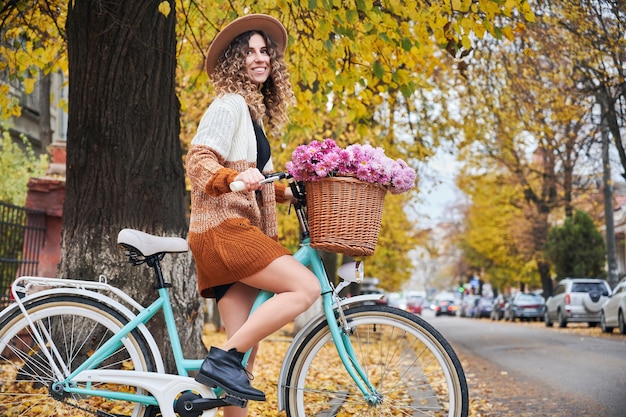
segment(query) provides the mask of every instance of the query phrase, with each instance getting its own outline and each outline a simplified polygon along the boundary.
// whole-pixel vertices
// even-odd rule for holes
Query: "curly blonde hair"
[[[288,121],[287,108],[295,102],[294,96],[286,64],[284,60],[284,55],[278,48],[276,43],[267,36],[264,32],[253,30],[244,33],[235,38],[222,54],[218,60],[214,73],[212,77],[215,90],[218,94],[235,93],[243,96],[250,109],[252,118],[260,123],[266,120],[269,132],[276,134]],[[266,82],[260,87],[249,79],[245,66],[246,55],[249,47],[249,40],[253,34],[260,34],[265,40],[270,58],[271,68],[270,75]]]

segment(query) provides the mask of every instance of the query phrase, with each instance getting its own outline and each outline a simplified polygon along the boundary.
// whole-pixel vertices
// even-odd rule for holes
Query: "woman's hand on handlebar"
[[[260,182],[266,178],[257,168],[248,168],[247,170],[240,173],[235,177],[233,183],[231,183],[231,189],[233,189],[233,184],[236,189],[232,191],[252,191],[257,190],[261,188]]]
[[[250,191],[260,189],[263,184],[280,180],[286,178],[292,178],[287,172],[276,172],[271,174],[263,175],[255,168],[249,168],[249,169],[239,174],[230,185],[231,191],[236,192],[245,190]],[[286,193],[287,198],[291,198],[292,193]],[[259,181],[258,179],[257,173],[261,176]]]

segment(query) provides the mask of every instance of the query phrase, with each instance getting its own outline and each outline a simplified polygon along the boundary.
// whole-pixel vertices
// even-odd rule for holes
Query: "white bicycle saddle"
[[[122,229],[118,235],[117,243],[125,247],[136,251],[143,256],[150,256],[159,253],[172,253],[187,252],[189,249],[188,243],[185,239],[178,237],[165,237],[152,235],[138,230],[130,229]]]

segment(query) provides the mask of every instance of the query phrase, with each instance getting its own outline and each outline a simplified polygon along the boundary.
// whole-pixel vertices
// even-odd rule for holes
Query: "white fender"
[[[86,281],[67,279],[36,277],[19,277],[12,285],[11,290],[15,301],[0,313],[0,323],[4,316],[12,313],[14,309],[20,309],[25,312],[25,305],[37,300],[62,295],[76,295],[92,299],[107,305],[118,312],[129,321],[137,316],[131,309],[116,299],[105,293],[113,294],[134,309],[141,311],[146,309],[128,295],[120,290],[106,283],[102,277],[100,281]],[[165,370],[162,356],[155,340],[145,325],[141,324],[137,328],[146,341],[155,361],[156,371],[163,374]]]

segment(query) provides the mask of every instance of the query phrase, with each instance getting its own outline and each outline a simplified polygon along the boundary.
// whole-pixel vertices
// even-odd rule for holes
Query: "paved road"
[[[542,387],[540,392],[546,396],[544,405],[549,405],[557,401],[584,404],[585,412],[578,407],[579,412],[570,415],[614,417],[626,417],[626,337],[607,338],[568,333],[558,328],[548,329],[542,326],[453,317],[436,317],[428,310],[423,317],[433,324],[450,342],[457,349],[491,365],[501,373],[512,376],[508,381],[512,384],[518,381],[532,388]],[[503,387],[491,387],[496,390]],[[564,408],[568,404],[559,404]]]

